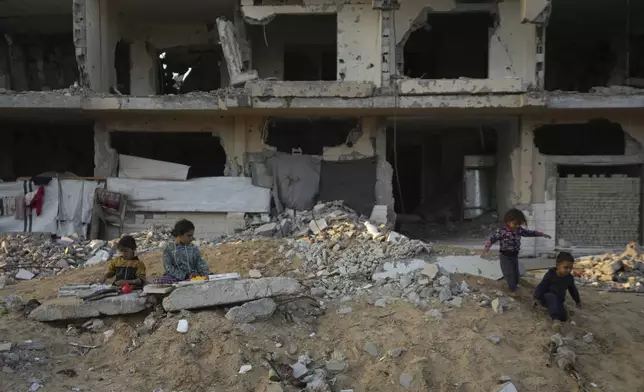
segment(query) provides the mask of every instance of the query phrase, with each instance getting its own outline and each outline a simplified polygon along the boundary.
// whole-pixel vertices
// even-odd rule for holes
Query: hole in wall
[[[570,155],[582,156],[593,155],[624,155],[626,150],[626,135],[621,125],[604,119],[599,119],[580,124],[547,124],[534,130],[534,142],[540,153],[546,155],[559,155],[563,156]]]
[[[119,131],[110,133],[112,147],[120,154],[130,155],[145,158],[181,164],[190,166],[188,178],[223,176],[226,162],[226,154],[219,137],[212,136],[212,133],[204,132],[123,132]]]
[[[468,12],[466,13],[428,13],[426,24],[410,34],[403,47],[403,69],[404,75],[414,78],[431,79],[456,79],[460,77],[479,78],[488,78],[489,38],[490,30],[494,25],[494,16],[488,12]]]
[[[355,142],[354,137],[362,131],[359,119],[355,118],[271,118],[265,126],[266,130],[265,142],[279,151],[289,154],[300,150],[302,154],[315,155],[323,155],[324,147],[338,146]]]
[[[223,55],[220,47],[208,46],[187,46],[183,47],[177,47],[158,51],[158,59],[160,79],[159,94],[182,94],[197,91],[211,91],[219,89],[222,85],[222,76],[220,70],[220,62],[223,61]]]

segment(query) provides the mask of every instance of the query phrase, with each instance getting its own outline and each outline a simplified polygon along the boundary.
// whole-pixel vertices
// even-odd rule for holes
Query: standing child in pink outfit
[[[499,241],[499,253],[500,265],[505,281],[506,279],[511,296],[516,296],[516,292],[519,279],[519,275],[518,257],[521,245],[521,237],[538,237],[551,238],[549,235],[536,231],[525,229],[523,226],[527,224],[525,216],[520,210],[513,208],[508,211],[504,216],[504,225],[494,233],[486,243],[483,254],[486,255],[489,251],[492,245]]]

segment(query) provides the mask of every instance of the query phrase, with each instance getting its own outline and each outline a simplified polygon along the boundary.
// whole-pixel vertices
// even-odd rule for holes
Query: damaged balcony
[[[552,0],[546,31],[545,59],[547,66],[545,70],[545,88],[549,93],[548,107],[558,109],[638,108],[644,105],[644,33],[638,22],[644,18],[644,5],[640,2],[582,2],[578,0]]]
[[[395,12],[392,23],[392,39],[395,46],[395,72],[400,80],[396,81],[398,93],[403,96],[448,95],[505,95],[522,94],[536,87],[536,27],[531,24],[522,24],[522,8],[520,2],[429,2],[415,0],[402,2],[399,9]]]

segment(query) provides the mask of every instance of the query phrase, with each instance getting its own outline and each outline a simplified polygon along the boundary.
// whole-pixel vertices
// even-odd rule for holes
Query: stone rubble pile
[[[100,240],[87,241],[76,236],[57,238],[42,234],[13,234],[0,238],[0,281],[6,282],[7,278],[27,280],[37,277],[44,277],[54,275],[72,268],[95,264],[109,259],[115,252],[117,240],[108,242]],[[149,231],[130,234],[135,238],[138,247],[137,252],[143,253],[163,248],[170,237],[170,228],[154,228]]]
[[[590,284],[596,286],[601,286],[619,290],[644,292],[644,255],[635,243],[631,242],[627,246],[626,250],[620,254],[607,254],[596,256],[589,256],[578,259],[574,267],[575,269],[573,273],[582,284]]]

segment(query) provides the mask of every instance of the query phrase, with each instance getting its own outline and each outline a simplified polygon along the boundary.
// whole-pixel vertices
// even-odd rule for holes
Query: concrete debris
[[[374,344],[367,342],[363,347],[363,351],[364,351],[373,357],[377,357],[378,355],[378,350],[376,346]]]
[[[326,364],[326,369],[329,373],[333,374],[337,374],[342,372],[346,369],[347,365],[345,362],[336,360],[328,360]]]
[[[444,287],[440,290],[439,295],[439,299],[441,302],[445,302],[451,300],[452,298],[452,292],[450,288],[448,287]]]
[[[338,315],[339,314],[347,314],[352,312],[352,308],[350,307],[344,307],[337,310]]]
[[[503,314],[504,308],[504,298],[500,297],[495,299],[491,302],[491,304],[492,308],[495,313],[499,314]]]
[[[25,280],[49,276],[71,269],[108,260],[115,252],[117,240],[107,242],[100,240],[87,241],[75,236],[52,239],[49,235],[22,233],[5,236],[2,240],[5,245],[6,251],[0,252],[0,262],[6,274],[2,280],[10,283],[12,279]],[[157,227],[148,231],[129,234],[135,238],[137,245],[137,254],[162,249],[170,238],[170,228]]]
[[[432,309],[426,312],[425,311],[425,315],[438,319],[442,319],[443,315],[441,310],[439,309]]]
[[[462,305],[462,298],[460,297],[456,297],[451,300],[446,302],[450,305],[450,306],[460,308]]]
[[[295,364],[290,365],[293,371],[293,377],[297,379],[301,378],[302,377],[306,374],[307,374],[309,370],[306,365],[299,362],[293,363]]]
[[[414,379],[413,378],[412,376],[406,373],[402,373],[399,378],[399,382],[402,387],[406,388],[410,388]]]
[[[596,256],[590,256],[577,259],[574,268],[573,274],[581,284],[587,284],[595,286],[600,286],[621,291],[644,292],[644,254],[636,243],[632,242],[627,245],[625,251],[620,254],[607,254]]]
[[[576,359],[576,355],[571,349],[564,345],[559,347],[558,346],[555,356],[555,360],[559,368],[564,370],[570,366],[574,365]]]
[[[183,334],[187,333],[189,329],[189,325],[188,320],[184,319],[182,319],[178,321],[176,331]]]
[[[245,364],[240,367],[239,374],[243,374],[247,373],[252,370],[253,366],[249,364]]]
[[[497,392],[518,392],[516,387],[515,386],[512,382],[507,382],[500,387]]]
[[[226,313],[225,317],[232,322],[242,324],[248,324],[253,322],[267,319],[271,317],[275,311],[277,307],[276,303],[271,298],[263,298],[258,300],[247,302],[240,306],[233,307]]]
[[[594,340],[594,335],[591,333],[587,333],[587,334],[583,336],[583,341],[588,344],[592,343]]]
[[[405,349],[403,348],[394,348],[390,350],[390,353],[391,357],[395,358],[399,357],[404,353]]]
[[[11,351],[12,345],[12,343],[10,342],[8,343],[0,343],[0,352],[6,352]]]
[[[386,299],[380,298],[382,299],[379,299],[374,302],[374,306],[384,308],[387,306],[387,302]]]
[[[30,313],[28,318],[38,321],[49,321],[93,318],[105,315],[116,315],[137,313],[147,309],[146,298],[142,297],[135,293],[104,298],[99,300],[86,302],[80,299],[71,297],[54,299],[45,302]]]
[[[249,269],[249,277],[252,278],[261,278],[262,276],[262,274],[260,270],[255,269],[251,269],[250,271]]]
[[[23,310],[25,306],[23,299],[19,296],[15,294],[9,294],[3,298],[4,308],[11,312],[18,312]]]
[[[281,277],[271,278],[211,281],[200,284],[190,285],[179,287],[163,300],[163,306],[166,311],[178,311],[184,309],[194,309],[240,303],[273,296],[298,294],[303,290],[296,279]]]
[[[487,339],[491,342],[495,344],[499,344],[501,340],[501,338],[499,335],[493,334],[491,334],[487,336]]]

